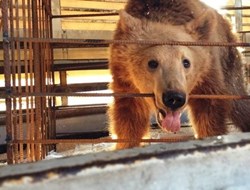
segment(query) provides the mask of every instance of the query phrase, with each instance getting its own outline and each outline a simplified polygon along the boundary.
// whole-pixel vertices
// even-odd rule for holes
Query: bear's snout
[[[169,90],[171,91],[166,91],[162,96],[162,100],[165,106],[169,108],[174,111],[181,107],[185,104],[186,100],[186,96],[185,93]]]

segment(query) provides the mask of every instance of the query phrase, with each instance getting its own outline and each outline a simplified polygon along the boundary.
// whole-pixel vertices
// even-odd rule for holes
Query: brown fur
[[[139,140],[149,135],[149,118],[151,114],[160,108],[168,110],[161,101],[162,93],[167,90],[175,90],[189,94],[238,94],[242,95],[246,94],[243,83],[241,64],[242,60],[240,55],[236,48],[232,47],[196,47],[147,45],[125,44],[113,44],[110,48],[111,53],[109,66],[113,77],[111,88],[114,92],[129,93],[154,93],[156,98],[115,98],[113,105],[109,108],[110,126],[110,131],[120,139],[128,139],[134,141],[130,143],[117,143],[117,149],[139,146]],[[230,24],[220,15],[214,10],[206,6],[197,0],[175,0],[171,1],[161,0],[130,0],[125,8],[126,12],[121,12],[121,17],[113,39],[126,40],[152,40],[169,41],[167,40],[184,41],[234,42],[238,40],[231,30]],[[210,136],[226,134],[227,128],[225,123],[227,118],[231,119],[237,127],[244,131],[250,131],[250,105],[249,101],[243,101],[190,99],[187,98],[186,107],[188,107],[190,117],[195,134],[199,138]],[[148,70],[147,63],[150,59],[157,59],[160,65],[156,71]],[[189,57],[192,66],[188,69],[184,69],[181,63],[183,57]]]

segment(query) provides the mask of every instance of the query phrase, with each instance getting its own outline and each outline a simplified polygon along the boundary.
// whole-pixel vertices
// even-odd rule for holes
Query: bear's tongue
[[[164,115],[167,115],[163,118],[162,123],[162,128],[168,131],[172,132],[176,132],[180,130],[180,115],[181,113],[177,111],[175,112],[169,112]]]

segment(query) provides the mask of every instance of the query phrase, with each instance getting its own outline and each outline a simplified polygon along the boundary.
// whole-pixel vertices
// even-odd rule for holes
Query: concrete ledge
[[[43,189],[100,189],[126,189],[130,190],[135,189],[150,189],[154,190],[161,189],[180,189],[250,189],[250,133],[238,134],[211,138],[201,141],[193,141],[181,143],[159,144],[151,145],[144,148],[137,148],[123,151],[107,152],[43,161],[37,163],[8,166],[0,168],[0,189],[17,189],[19,190],[34,189],[38,190]]]

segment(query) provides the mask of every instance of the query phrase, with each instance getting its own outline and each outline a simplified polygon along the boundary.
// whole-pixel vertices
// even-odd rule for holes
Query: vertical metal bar
[[[10,48],[9,39],[9,25],[8,14],[9,2],[9,0],[2,1],[2,14],[3,34],[3,39],[4,67],[4,72],[5,86],[6,92],[7,94],[12,91],[11,90],[11,73],[10,58],[10,54],[9,52]],[[5,99],[6,109],[6,128],[7,138],[6,136],[7,144],[7,163],[9,164],[13,164],[13,146],[9,143],[12,139],[12,126],[11,119],[12,115],[11,110],[11,99],[12,98],[8,97]]]
[[[59,37],[61,36],[60,32],[56,32],[61,30],[61,19],[59,19],[53,20],[53,14],[60,14],[60,6],[61,8],[60,0],[56,0],[52,1],[48,0],[50,4],[51,14],[52,15],[50,18],[50,25],[51,31],[50,29],[51,35],[50,33],[51,38]],[[53,129],[51,132],[51,136],[55,138],[56,136],[56,118],[55,111],[56,101],[56,97],[52,97],[53,103],[52,113],[53,115],[52,123]],[[54,52],[52,48],[51,55],[52,63],[54,66]],[[56,72],[52,71],[52,75],[53,85],[55,84],[55,73]],[[53,8],[52,10],[52,6],[54,6]],[[56,148],[56,146],[53,147]]]
[[[49,43],[46,43],[45,46],[46,50],[45,63],[45,75],[46,79],[45,83],[46,87],[46,92],[50,92],[51,80],[51,74],[50,67],[51,63],[50,50],[51,48]],[[44,21],[44,37],[46,38],[50,38],[50,36],[49,19],[51,15],[49,9],[49,5],[48,1],[44,0],[42,0],[43,5]],[[50,97],[47,97],[46,102],[46,118],[45,133],[45,137],[46,139],[50,139],[50,137],[49,133],[51,129],[50,121],[51,119],[51,104]],[[46,145],[44,148],[45,148],[45,150],[46,156],[50,150],[49,146]]]
[[[21,62],[21,51],[19,38],[20,36],[20,20],[21,16],[19,13],[19,1],[17,0],[15,1],[15,5],[16,11],[15,9],[16,25],[16,36],[18,40],[14,43],[16,43],[16,50],[17,68],[18,92],[21,93],[22,93],[22,82],[21,84],[22,79]],[[22,107],[22,99],[20,96],[18,99],[18,123],[16,127],[17,127],[17,138],[23,140],[23,126]],[[24,150],[23,144],[20,143],[19,146],[19,161],[22,162],[24,161]],[[23,7],[24,6],[20,6],[22,10]]]
[[[44,43],[45,51],[44,63],[44,67],[45,73],[44,72],[45,80],[45,91],[48,92],[49,77],[48,64],[49,57],[48,53],[49,49],[48,43]],[[48,30],[47,25],[48,19],[47,21],[48,14],[46,1],[42,0],[42,4],[43,12],[42,10],[43,30],[43,36],[44,38],[48,38],[48,35],[47,35],[49,31]],[[45,111],[44,135],[44,139],[48,139],[49,137],[48,138],[49,122],[48,124],[49,118],[49,97],[46,97],[45,102],[46,100],[46,104],[45,108],[46,112]],[[42,148],[44,148],[44,158],[47,154],[48,150],[48,146],[46,145]]]
[[[29,50],[29,75],[30,83],[29,88],[30,92],[34,92],[34,71],[33,52],[33,45],[32,41],[30,41],[28,42]],[[30,136],[30,140],[34,140],[35,138],[35,103],[33,95],[32,97],[30,97]],[[33,0],[28,0],[27,4],[28,18],[28,35],[29,39],[31,39],[33,35],[32,34],[32,8],[31,1]],[[30,153],[31,157],[31,161],[35,161],[35,146],[34,144],[30,144],[31,148]]]
[[[15,41],[11,40],[11,59],[12,85],[12,90],[15,94],[16,92],[16,69],[17,62],[16,59],[16,50]],[[12,124],[13,134],[12,138],[14,141],[17,137],[18,132],[17,127],[18,120],[17,119],[17,98],[13,97],[15,98],[12,98],[12,118],[13,122]],[[15,37],[16,20],[15,15],[14,8],[15,8],[13,4],[14,4],[14,0],[10,0],[10,7],[9,11],[10,15],[10,35],[11,37]],[[13,148],[14,153],[13,157],[14,161],[14,163],[18,163],[19,158],[18,145],[19,144],[15,144]]]
[[[37,93],[41,92],[41,75],[40,77],[41,70],[40,65],[41,67],[40,58],[39,60],[40,52],[40,44],[36,43],[33,43],[33,52],[34,70],[35,90],[36,94]],[[42,101],[40,97],[35,97],[35,138],[37,139],[41,139],[42,117],[41,119],[42,113]],[[39,34],[38,15],[37,10],[38,12],[38,4],[37,0],[32,0],[32,22],[33,34],[33,38],[39,38]],[[37,160],[41,160],[41,145],[39,144],[34,146],[36,147],[35,154],[35,159]]]
[[[45,68],[46,50],[46,43],[41,43],[41,54],[40,58],[41,64],[41,74],[40,72],[41,78],[41,88],[42,92],[46,92],[46,85],[45,80],[46,82],[46,75],[45,77],[46,72]],[[41,0],[39,0],[39,6],[38,10],[39,16],[38,15],[39,20],[39,24],[40,38],[45,38],[44,33],[46,32],[44,28],[44,7]],[[46,108],[46,97],[42,97],[42,118],[41,137],[42,139],[46,139],[45,133],[46,127],[46,117],[47,113]],[[46,148],[45,150],[46,145],[42,145],[42,157],[43,159],[46,155]]]
[[[50,138],[56,138],[56,122],[55,109],[55,105],[56,99],[55,97],[51,97],[51,113],[50,134],[49,132]],[[54,53],[52,48],[50,44],[49,43],[50,49],[50,64],[51,78],[52,76],[51,83],[52,81],[51,89],[53,84],[54,86],[55,82],[55,74],[53,70],[51,70],[52,67],[54,63]],[[51,38],[53,38],[53,29],[52,6],[52,2],[49,0],[47,0],[47,1],[49,5],[50,14],[49,19],[49,29],[50,27],[49,33],[50,31],[49,36]],[[53,145],[49,148],[54,149],[56,149],[56,147],[57,146]]]
[[[43,92],[47,92],[47,81],[48,79],[46,75],[47,75],[47,68],[46,70],[47,61],[46,63],[47,57],[47,44],[46,42],[42,44],[43,48],[43,54],[44,56],[42,58],[42,77],[43,79],[42,84]],[[45,17],[46,13],[45,10],[46,8],[42,0],[40,0],[40,10],[41,30],[41,36],[42,38],[46,38],[46,33],[47,31],[45,27],[46,18]],[[42,137],[43,139],[47,139],[47,134],[46,136],[47,130],[47,126],[48,126],[47,122],[48,118],[48,108],[47,110],[48,105],[47,101],[47,97],[44,97],[43,100],[43,111],[44,109],[43,116],[43,126],[42,131],[43,129],[43,135]],[[43,158],[45,158],[47,154],[46,145],[43,145]]]
[[[27,42],[24,42],[24,49],[23,47],[24,53],[24,61],[25,79],[25,92],[29,93],[29,80],[28,57],[28,46]],[[31,127],[30,124],[29,99],[29,97],[26,97],[26,135],[25,139],[29,140],[30,138]],[[22,0],[23,9],[22,13],[23,17],[23,35],[26,39],[27,35],[27,18],[26,20],[27,15],[26,10],[28,11],[28,6],[27,9],[25,7],[27,6],[27,2],[26,0]],[[31,149],[30,144],[27,144],[26,151],[26,158],[29,163],[31,160]]]

